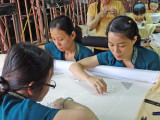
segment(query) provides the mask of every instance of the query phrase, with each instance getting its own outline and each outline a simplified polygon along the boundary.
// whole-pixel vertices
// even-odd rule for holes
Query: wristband
[[[64,103],[68,100],[70,100],[75,101],[70,97],[68,97],[64,99],[62,103],[62,109],[64,109]]]

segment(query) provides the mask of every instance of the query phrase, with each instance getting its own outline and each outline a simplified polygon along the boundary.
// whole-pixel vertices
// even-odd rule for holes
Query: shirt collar
[[[75,42],[76,51],[74,57],[75,60],[78,61],[79,54],[80,48],[79,44]]]
[[[134,66],[138,55],[138,49],[135,47],[133,47],[133,53],[131,61]]]

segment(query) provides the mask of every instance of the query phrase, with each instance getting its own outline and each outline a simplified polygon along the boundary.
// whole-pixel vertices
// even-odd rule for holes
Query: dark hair
[[[124,35],[126,37],[131,40],[133,40],[135,36],[139,37],[137,24],[135,22],[132,18],[125,16],[117,16],[119,17],[115,17],[109,24],[106,31],[106,36],[108,36],[108,34],[110,31],[113,32],[120,33]],[[140,43],[139,41],[140,39],[141,38],[137,39],[136,43],[134,44],[139,45]]]
[[[49,72],[52,68],[53,70],[53,58],[50,54],[34,45],[30,43],[20,43],[15,45],[9,50],[9,51],[6,57],[3,69],[2,74],[0,78],[0,98],[3,98],[3,95],[8,92],[16,92],[16,91],[21,89],[28,88],[29,83],[34,82],[34,84],[29,88],[37,90],[42,90],[43,86],[47,79],[49,75]]]
[[[146,13],[146,11],[145,4],[141,2],[138,2],[134,4],[133,9],[133,13],[136,15],[141,15]]]
[[[148,3],[148,7],[150,11],[150,3],[154,2],[152,3],[158,3],[159,7],[158,6],[158,11],[160,8],[160,4],[159,0],[149,0]]]
[[[97,9],[97,15],[100,11],[100,8],[101,2],[102,1],[98,0]]]
[[[74,25],[71,19],[67,16],[62,15],[60,16],[59,16],[55,18],[51,21],[49,27],[50,25],[50,29],[56,28],[56,27],[61,30],[65,31],[69,36],[71,35],[74,30],[76,34],[75,41],[79,43],[82,43],[82,32],[80,27],[76,25],[75,24],[75,28]]]

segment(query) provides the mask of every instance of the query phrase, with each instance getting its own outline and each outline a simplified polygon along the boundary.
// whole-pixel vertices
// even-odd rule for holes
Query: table
[[[107,94],[102,95],[98,95],[94,89],[89,86],[83,81],[78,80],[74,77],[72,75],[68,70],[69,65],[73,62],[60,61],[56,60],[55,59],[54,66],[54,70],[55,68],[54,74],[52,77],[52,81],[54,80],[55,81],[57,85],[55,89],[50,88],[49,92],[48,93],[41,103],[42,104],[51,107],[53,107],[53,101],[61,97],[65,98],[68,97],[72,97],[75,101],[87,106],[88,107],[98,116],[99,120],[133,120],[135,117],[138,111],[140,105],[144,97],[147,92],[153,85],[152,83],[141,82],[140,83],[138,78],[137,77],[138,82],[132,79],[131,81],[130,78],[134,78],[134,73],[136,72],[141,73],[146,72],[146,75],[140,75],[144,77],[144,82],[148,77],[149,79],[147,80],[154,79],[149,82],[154,82],[157,77],[158,72],[150,71],[146,71],[140,70],[138,71],[134,69],[122,68],[108,66],[99,66],[94,68],[87,71],[90,74],[95,75],[93,76],[103,77],[108,86],[108,90]],[[116,72],[119,71],[126,72],[129,74],[128,79],[123,78],[126,76],[122,75],[121,74],[120,79],[113,75],[112,71],[115,71],[114,75],[120,75]],[[2,68],[4,61],[5,55],[0,55],[0,70],[2,70]],[[101,74],[105,72],[104,71],[100,71],[100,70],[105,68],[108,72],[106,72],[107,73],[103,75]]]
[[[122,79],[125,76],[121,76],[121,80],[112,75],[111,74],[113,73],[107,73],[105,74],[110,74],[110,76],[108,77],[104,75],[104,76],[100,73],[104,73],[104,71],[99,72],[99,73],[94,71],[100,71],[98,70],[102,69],[107,66],[99,66],[99,68],[94,68],[94,70],[92,69],[87,72],[91,74],[99,77],[103,77],[108,86],[108,90],[107,94],[102,95],[98,95],[94,89],[89,86],[83,81],[81,81],[72,76],[72,74],[67,70],[69,66],[71,63],[67,64],[67,62],[58,61],[55,61],[55,71],[54,76],[51,78],[56,82],[57,86],[55,89],[50,89],[48,93],[41,103],[41,104],[46,105],[50,107],[53,107],[53,101],[61,97],[65,98],[68,97],[72,97],[75,101],[87,106],[88,107],[98,116],[99,120],[133,120],[135,117],[137,113],[143,99],[148,90],[154,85],[150,83],[140,82],[139,82],[132,80]],[[122,71],[126,69],[128,72],[130,74],[130,71],[134,71],[134,69],[129,69],[123,68],[125,69],[109,67],[108,70],[110,69],[114,70],[114,68],[118,71],[118,69]],[[147,77],[143,79],[147,79],[148,75]],[[151,71],[146,71],[149,72],[153,72]],[[62,68],[63,65],[63,70]],[[156,78],[158,77],[157,75]]]

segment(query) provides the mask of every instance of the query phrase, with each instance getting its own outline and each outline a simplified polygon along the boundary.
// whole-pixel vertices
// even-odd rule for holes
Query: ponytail
[[[75,34],[76,32],[75,42],[80,43],[82,43],[82,32],[81,28],[77,25],[75,25]]]

